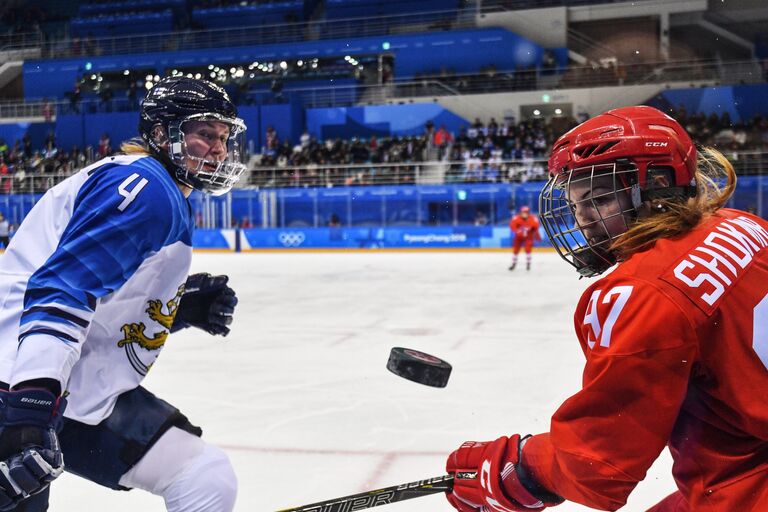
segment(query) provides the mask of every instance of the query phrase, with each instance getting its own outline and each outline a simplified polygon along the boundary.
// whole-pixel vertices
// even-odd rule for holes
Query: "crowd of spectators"
[[[477,118],[469,128],[461,131],[447,152],[447,160],[451,162],[445,181],[479,182],[518,181],[523,182],[533,179],[542,179],[546,173],[545,161],[552,143],[561,135],[577,124],[575,119],[568,117],[554,117],[548,121],[540,117],[515,123],[513,119],[503,120],[500,124],[492,117],[486,125]]]
[[[478,119],[456,134],[427,122],[421,135],[333,138],[318,140],[305,131],[296,143],[281,138],[273,126],[267,128],[263,150],[250,158],[251,173],[243,185],[267,187],[323,187],[382,184],[411,184],[419,181],[419,177],[431,172],[442,181],[469,183],[522,182],[546,178],[546,158],[555,139],[577,124],[577,119],[563,116],[549,119],[538,118],[517,122],[510,118],[485,122]],[[63,148],[57,144],[53,133],[49,133],[41,147],[34,147],[29,134],[10,144],[0,138],[0,193],[42,192],[91,162],[112,154],[116,145],[105,132],[92,146]],[[746,122],[732,123],[729,114],[689,114],[682,106],[667,111],[682,123],[698,144],[717,147],[732,159],[739,174],[765,173],[768,144],[768,117],[757,116]]]
[[[107,134],[102,135],[96,147],[88,146],[84,150],[75,145],[68,150],[57,146],[53,133],[49,133],[45,140],[42,148],[33,148],[29,133],[9,146],[4,139],[0,139],[0,193],[38,193],[43,192],[93,161],[111,154],[113,150]]]
[[[768,117],[758,115],[745,122],[732,123],[729,113],[725,112],[720,115],[712,114],[708,115],[700,113],[689,114],[681,107],[670,111],[670,115],[678,119],[698,144],[717,148],[730,158],[738,174],[743,175],[765,174],[768,170]]]
[[[254,158],[250,184],[260,186],[279,186],[300,187],[415,183],[421,173],[429,172],[428,168],[438,162],[444,182],[521,182],[546,178],[546,158],[552,144],[558,137],[577,124],[577,119],[562,116],[549,119],[538,118],[517,122],[510,118],[498,121],[492,117],[486,124],[478,119],[457,134],[451,133],[443,126],[436,129],[431,123],[426,124],[423,134],[413,136],[333,138],[319,141],[305,132],[296,145],[287,140],[281,141],[273,128],[269,127],[263,152]],[[718,148],[732,157],[735,153],[748,152],[733,161],[739,174],[761,173],[765,154],[749,155],[749,151],[768,151],[768,118],[759,115],[744,123],[732,123],[727,112],[721,115],[687,114],[682,107],[669,112],[686,127],[697,143]],[[587,115],[582,114],[578,122],[585,120]]]
[[[281,141],[273,127],[268,127],[262,153],[255,158],[256,167],[270,171],[254,171],[251,176],[251,183],[260,186],[271,186],[283,184],[290,186],[327,186],[365,184],[373,181],[380,182],[389,174],[398,176],[400,183],[414,183],[416,166],[409,165],[427,160],[428,139],[425,135],[419,136],[389,137],[379,138],[374,135],[369,138],[333,139],[319,141],[304,131],[298,144],[294,145],[288,140]],[[380,168],[370,167],[369,164],[386,164]]]
[[[544,174],[546,153],[555,139],[576,124],[575,119],[562,117],[550,120],[536,119],[516,123],[512,118],[497,121],[494,117],[485,123],[478,119],[455,135],[444,126],[436,127],[430,122],[426,124],[422,134],[406,136],[380,137],[317,140],[305,132],[296,146],[287,140],[281,142],[273,128],[268,128],[265,145],[261,154],[255,158],[256,167],[251,176],[251,184],[261,186],[307,186],[369,185],[385,183],[406,184],[415,182],[420,173],[428,172],[425,166],[440,162],[444,180],[448,182],[481,182],[524,181],[541,178]]]
[[[707,146],[712,146],[724,151],[742,151],[750,149],[757,149],[764,150],[768,149],[768,117],[758,115],[745,122],[732,122],[729,112],[724,112],[719,116],[714,113],[708,115],[701,113],[688,114],[685,107],[681,106],[667,111],[670,115],[679,121],[697,143]]]

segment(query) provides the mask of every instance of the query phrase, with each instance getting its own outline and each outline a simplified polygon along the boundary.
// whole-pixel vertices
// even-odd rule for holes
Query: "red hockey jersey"
[[[518,214],[513,217],[510,221],[510,228],[514,237],[519,237],[525,239],[538,240],[540,239],[539,228],[539,220],[533,215],[529,215],[527,219]]]
[[[659,240],[652,249],[636,254],[584,291],[574,317],[578,338],[587,360],[583,376],[583,389],[565,402],[552,417],[550,432],[532,437],[524,447],[523,458],[538,482],[566,499],[599,509],[616,510],[625,504],[628,496],[667,444],[674,458],[673,475],[690,511],[703,512],[768,511],[768,249],[768,222],[744,212],[724,209],[681,238]]]

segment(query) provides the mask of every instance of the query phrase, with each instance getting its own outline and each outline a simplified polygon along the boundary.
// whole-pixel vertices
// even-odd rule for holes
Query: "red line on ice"
[[[374,488],[378,485],[377,483],[390,467],[398,456],[398,453],[387,453],[380,460],[367,480],[360,488],[361,492]]]
[[[218,444],[219,447],[226,450],[258,452],[263,453],[275,453],[309,455],[327,455],[350,456],[372,456],[393,457],[415,457],[438,456],[447,456],[449,451],[420,451],[398,452],[379,450],[356,450],[334,449],[308,448],[272,447],[265,447],[242,445],[222,444]]]

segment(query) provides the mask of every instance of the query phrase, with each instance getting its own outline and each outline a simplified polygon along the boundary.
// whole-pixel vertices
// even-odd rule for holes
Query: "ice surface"
[[[177,406],[205,431],[204,439],[227,450],[239,477],[238,511],[270,511],[443,474],[446,455],[466,440],[490,440],[504,434],[548,431],[549,418],[559,404],[579,389],[583,358],[573,331],[572,315],[581,292],[589,283],[553,253],[534,253],[532,270],[507,271],[510,255],[499,252],[370,252],[342,253],[294,253],[194,254],[193,270],[229,274],[240,300],[232,334],[225,341],[192,329],[173,335],[144,383],[147,388]],[[90,510],[115,512],[164,511],[163,500],[141,491],[115,492],[67,474],[54,483],[51,510],[57,512]],[[413,347],[449,361],[455,368],[446,389],[432,389],[397,377],[384,368],[391,346]],[[642,511],[673,490],[669,455],[665,452],[636,490],[624,511]],[[383,512],[449,512],[453,510],[440,494],[377,508]],[[569,502],[555,509],[562,512],[588,510]]]

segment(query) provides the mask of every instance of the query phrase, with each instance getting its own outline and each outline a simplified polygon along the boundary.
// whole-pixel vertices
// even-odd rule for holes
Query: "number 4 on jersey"
[[[124,180],[118,187],[118,192],[124,199],[118,206],[118,211],[123,212],[128,205],[132,202],[147,184],[148,180],[142,177],[140,180],[132,189],[128,190],[128,187],[141,176],[137,173],[134,173]]]
[[[633,290],[633,286],[616,286],[609,291],[601,298],[602,290],[597,290],[593,291],[588,304],[584,319],[583,324],[591,326],[591,330],[595,337],[594,339],[588,334],[588,345],[591,350],[599,338],[601,347],[606,347],[610,346],[612,331],[615,324],[621,312],[625,306]],[[598,304],[610,304],[614,296],[618,296],[612,305],[604,324],[601,326],[600,320],[598,316]]]

